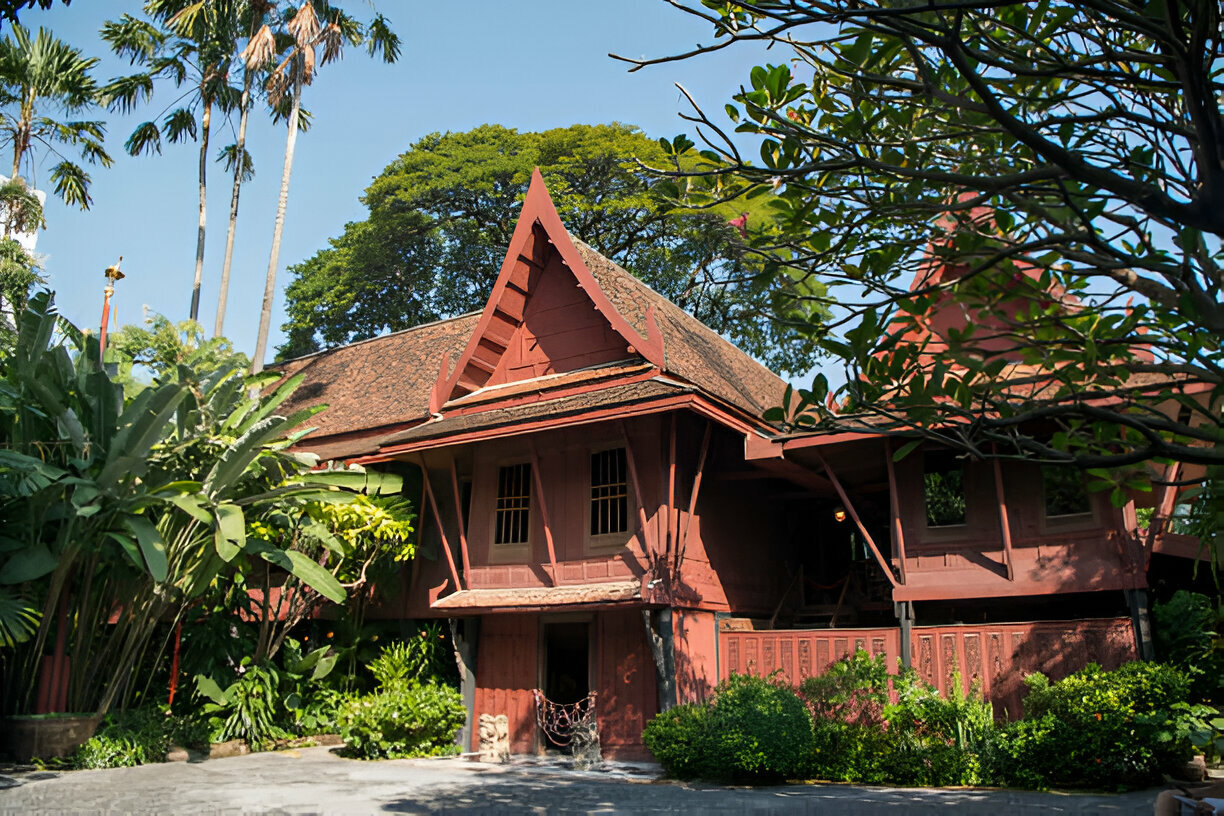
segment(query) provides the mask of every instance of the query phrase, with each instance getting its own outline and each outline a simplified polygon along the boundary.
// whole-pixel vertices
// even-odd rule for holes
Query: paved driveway
[[[364,762],[337,757],[324,747],[206,761],[145,766],[136,768],[0,777],[0,784],[20,783],[0,790],[0,814],[132,813],[137,814],[440,814],[447,813],[542,814],[608,813],[783,814],[1000,814],[1152,814],[1155,792],[1108,796],[985,791],[946,791],[819,785],[748,789],[660,782],[638,767],[614,765],[603,772],[580,772],[524,763],[496,766],[455,759]]]

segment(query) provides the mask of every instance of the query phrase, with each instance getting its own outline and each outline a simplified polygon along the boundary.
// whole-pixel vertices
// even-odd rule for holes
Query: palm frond
[[[161,153],[161,133],[156,123],[152,121],[147,121],[137,126],[125,143],[125,148],[129,154],[135,156],[147,153]]]
[[[238,156],[237,144],[230,144],[220,150],[217,157],[217,161],[223,164],[227,172],[233,173]],[[242,169],[240,178],[243,183],[251,181],[255,174],[254,164],[249,151],[244,149],[242,153]]]
[[[197,124],[194,114],[187,108],[177,108],[168,115],[163,124],[166,137],[173,143],[189,140],[195,141],[197,137]]]
[[[68,204],[74,204],[87,211],[93,202],[88,193],[90,177],[80,166],[65,160],[57,164],[53,169],[50,177],[53,183],[56,194]]]

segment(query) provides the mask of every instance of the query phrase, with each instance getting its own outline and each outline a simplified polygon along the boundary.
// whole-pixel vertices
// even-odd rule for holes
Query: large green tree
[[[734,221],[744,223],[743,211],[726,205],[707,210],[682,209],[668,204],[636,162],[661,163],[667,158],[659,145],[631,126],[612,124],[523,133],[488,124],[467,132],[425,136],[389,165],[364,193],[369,218],[346,225],[345,232],[313,257],[289,269],[294,278],[287,289],[287,343],[279,349],[282,357],[291,357],[482,307],[497,275],[533,168],[539,166],[564,223],[572,234],[619,263],[666,296],[771,365],[793,371],[813,349],[812,340],[761,318],[775,313],[785,294],[760,277],[762,264],[746,256]],[[757,217],[749,204],[748,224]]]
[[[752,239],[758,252],[791,251],[782,281],[811,276],[830,284],[841,332],[819,320],[799,329],[846,359],[849,379],[838,395],[842,419],[825,411],[823,379],[806,395],[813,410],[799,421],[844,425],[845,414],[870,414],[873,432],[924,430],[978,455],[1032,456],[1090,467],[1131,467],[1150,459],[1207,464],[1224,462],[1224,354],[1224,265],[1224,45],[1219,4],[1202,0],[1104,0],[968,3],[939,0],[923,3],[670,0],[671,5],[712,25],[711,44],[644,62],[686,59],[726,47],[772,45],[781,64],[757,66],[727,112],[741,135],[727,138],[714,117],[697,108],[692,115],[708,140],[699,160],[682,139],[673,148],[701,162],[705,177],[681,179],[711,200],[737,194],[768,202],[773,216]],[[925,332],[935,307],[962,309],[971,319],[964,331]]]

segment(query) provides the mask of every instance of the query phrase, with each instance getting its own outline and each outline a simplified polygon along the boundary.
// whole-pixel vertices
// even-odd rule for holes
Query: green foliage
[[[11,647],[1,651],[4,707],[18,714],[31,707],[39,661],[53,632],[48,623],[64,598],[70,624],[64,645],[79,679],[70,686],[70,709],[106,712],[113,703],[123,708],[144,693],[154,676],[139,671],[143,661],[160,651],[153,636],[163,621],[177,621],[196,601],[244,583],[240,577],[258,571],[269,584],[276,569],[305,591],[340,603],[346,596],[334,573],[345,565],[343,546],[293,538],[269,542],[246,536],[246,521],[290,513],[304,519],[307,504],[347,501],[362,487],[371,495],[386,487],[398,491],[399,479],[360,473],[311,473],[314,458],[285,451],[304,432],[292,430],[320,409],[306,409],[287,417],[276,412],[300,380],[292,379],[270,391],[265,388],[277,375],[249,378],[230,365],[203,372],[188,362],[169,366],[159,380],[124,403],[120,390],[98,363],[98,342],[57,317],[50,295],[39,294],[20,315],[18,337],[0,380],[0,630]]]
[[[681,779],[691,779],[704,777],[713,778],[717,770],[712,767],[707,745],[709,730],[709,707],[703,703],[687,703],[675,707],[652,718],[647,724],[642,734],[644,744],[670,777]]]
[[[265,748],[275,739],[286,736],[276,722],[282,711],[279,695],[280,674],[271,663],[253,664],[249,658],[244,658],[239,666],[239,674],[236,680],[223,690],[210,678],[197,675],[196,682],[199,692],[209,700],[200,711],[210,725],[210,739],[213,743],[242,738],[254,751]]]
[[[861,650],[832,664],[824,674],[805,679],[799,692],[813,714],[814,747],[805,772],[816,778],[875,784],[930,785],[980,784],[987,781],[981,772],[981,757],[990,752],[995,729],[991,709],[976,691],[966,696],[961,690],[961,679],[956,675],[950,695],[946,699],[910,670],[891,677],[882,654],[873,658]],[[898,700],[890,703],[890,689]]]
[[[391,683],[370,694],[352,698],[340,707],[337,717],[349,754],[362,759],[378,759],[445,755],[459,751],[452,741],[466,719],[466,709],[458,692],[451,688],[432,682],[420,684],[400,681]]]
[[[1170,666],[1133,662],[1109,673],[1094,664],[1052,685],[1041,673],[1025,678],[1031,690],[1025,700],[1025,718],[1006,727],[1001,734],[993,773],[1005,784],[1027,787],[1091,787],[1112,789],[1142,787],[1159,782],[1163,773],[1174,773],[1192,755],[1192,731],[1198,729],[1205,710],[1188,704],[1189,681],[1185,674]]]
[[[32,151],[42,148],[61,159],[52,167],[49,177],[57,194],[67,203],[86,209],[90,206],[89,177],[85,170],[62,156],[59,146],[76,148],[87,161],[107,167],[113,162],[103,147],[105,128],[101,121],[83,120],[80,116],[101,102],[100,92],[90,72],[98,63],[41,28],[34,38],[22,25],[14,24],[9,35],[0,41],[0,145],[7,145],[13,156],[12,177],[17,177],[25,164],[33,164]],[[57,109],[67,117],[59,121],[48,114],[48,108]]]
[[[780,291],[809,278],[829,286],[828,296],[797,299],[796,312],[836,301],[846,330],[829,332],[817,315],[790,324],[847,363],[846,381],[834,397],[841,417],[866,414],[874,428],[912,431],[982,456],[990,451],[1094,468],[1125,467],[1152,458],[1224,464],[1221,265],[1224,261],[1224,215],[1211,196],[1224,179],[1224,164],[1182,157],[1214,154],[1220,117],[1214,100],[1198,115],[1199,90],[1224,81],[1224,44],[1209,36],[1219,28],[1219,7],[1210,3],[1137,5],[1121,1],[982,4],[869,2],[739,3],[716,0],[676,0],[675,5],[710,22],[715,39],[692,51],[633,62],[641,65],[740,46],[754,56],[765,43],[775,63],[755,65],[725,111],[737,133],[730,135],[716,105],[693,111],[706,151],[684,136],[667,143],[673,156],[696,166],[656,162],[696,204],[741,195],[770,213],[750,245],[765,256],[780,244],[794,251],[785,267],[765,267]],[[802,414],[833,428],[840,424],[821,399]],[[1032,388],[1031,372],[1042,372],[1043,388]]]
[[[129,324],[109,336],[106,356],[108,361],[118,363],[117,381],[122,383],[130,397],[143,382],[137,375],[146,371],[154,381],[178,378],[179,366],[186,366],[199,378],[220,370],[244,370],[250,365],[246,356],[234,350],[230,341],[222,337],[207,338],[200,324],[190,320],[175,323],[161,315],[150,315],[142,325]]]
[[[391,643],[384,647],[379,657],[369,663],[368,668],[378,684],[385,687],[412,682],[419,682],[437,673],[445,657],[445,640],[441,637],[439,624],[431,623],[421,629],[417,637]]]
[[[182,724],[156,707],[146,707],[108,715],[93,737],[78,747],[67,763],[72,767],[82,769],[125,767],[164,762],[174,737],[182,732]]]
[[[568,230],[749,351],[784,369],[806,369],[813,342],[761,319],[767,315],[789,314],[767,278],[760,278],[761,264],[745,256],[738,233],[727,223],[747,208],[750,220],[763,218],[753,203],[702,210],[679,208],[671,199],[675,187],[658,186],[635,162],[661,163],[668,159],[656,143],[630,126],[617,125],[575,126],[528,134],[490,124],[465,133],[433,134],[418,140],[366,189],[367,220],[350,223],[330,247],[289,269],[294,278],[287,288],[288,338],[279,355],[291,357],[483,307],[514,229],[514,217],[535,166],[539,167]],[[808,291],[797,285],[789,295]]]
[[[1194,700],[1224,704],[1224,640],[1220,633],[1221,620],[1219,608],[1207,596],[1179,589],[1167,602],[1154,604],[1152,610],[1154,640],[1161,659],[1185,672],[1191,679],[1191,693]]]
[[[708,702],[700,706],[682,706],[659,715],[649,723],[643,733],[645,743],[670,775],[685,778],[697,777],[729,782],[772,782],[794,777],[802,768],[811,742],[811,716],[793,690],[777,680],[750,676],[735,675],[719,685]]]

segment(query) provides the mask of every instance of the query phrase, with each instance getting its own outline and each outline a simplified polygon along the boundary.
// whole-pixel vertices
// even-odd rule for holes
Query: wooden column
[[[712,432],[712,423],[707,420],[702,442],[697,466],[682,535],[680,540],[675,563],[676,574],[679,575],[687,545],[688,538],[700,490]]]
[[[892,444],[890,439],[885,445],[886,465],[890,497],[890,511],[893,535],[898,556],[900,583],[905,585],[907,576],[906,567],[906,557],[903,528],[895,470],[894,455]]]
[[[539,459],[533,437],[528,436],[528,441],[530,450],[534,485],[539,498],[539,505],[544,528],[545,538],[550,567],[550,576],[553,587],[559,584],[558,571],[555,549],[540,470]]]
[[[457,466],[453,456],[450,462],[450,471],[455,503],[457,523],[466,588],[470,588],[470,581],[471,569],[468,543],[466,537],[463,515],[463,509],[459,487],[459,482],[457,474]]]
[[[463,586],[460,581],[453,555],[446,537],[442,520],[430,482],[423,455],[419,459],[419,465],[422,475],[425,494],[438,525],[442,548],[445,553],[451,576],[457,591],[462,590]]]
[[[1015,581],[1014,575],[1012,541],[1009,518],[1000,463],[995,457],[992,461],[998,515],[1003,547],[1006,576],[1009,581]]]
[[[892,571],[891,567],[883,557],[873,539],[863,524],[854,507],[836,475],[829,466],[817,448],[813,448],[818,461],[828,475],[844,506],[862,535],[893,588],[898,587],[898,582]]]
[[[642,615],[648,641],[651,648],[656,674],[659,712],[664,712],[676,706],[676,682],[673,621],[672,609],[667,608],[657,610],[643,609]]]

